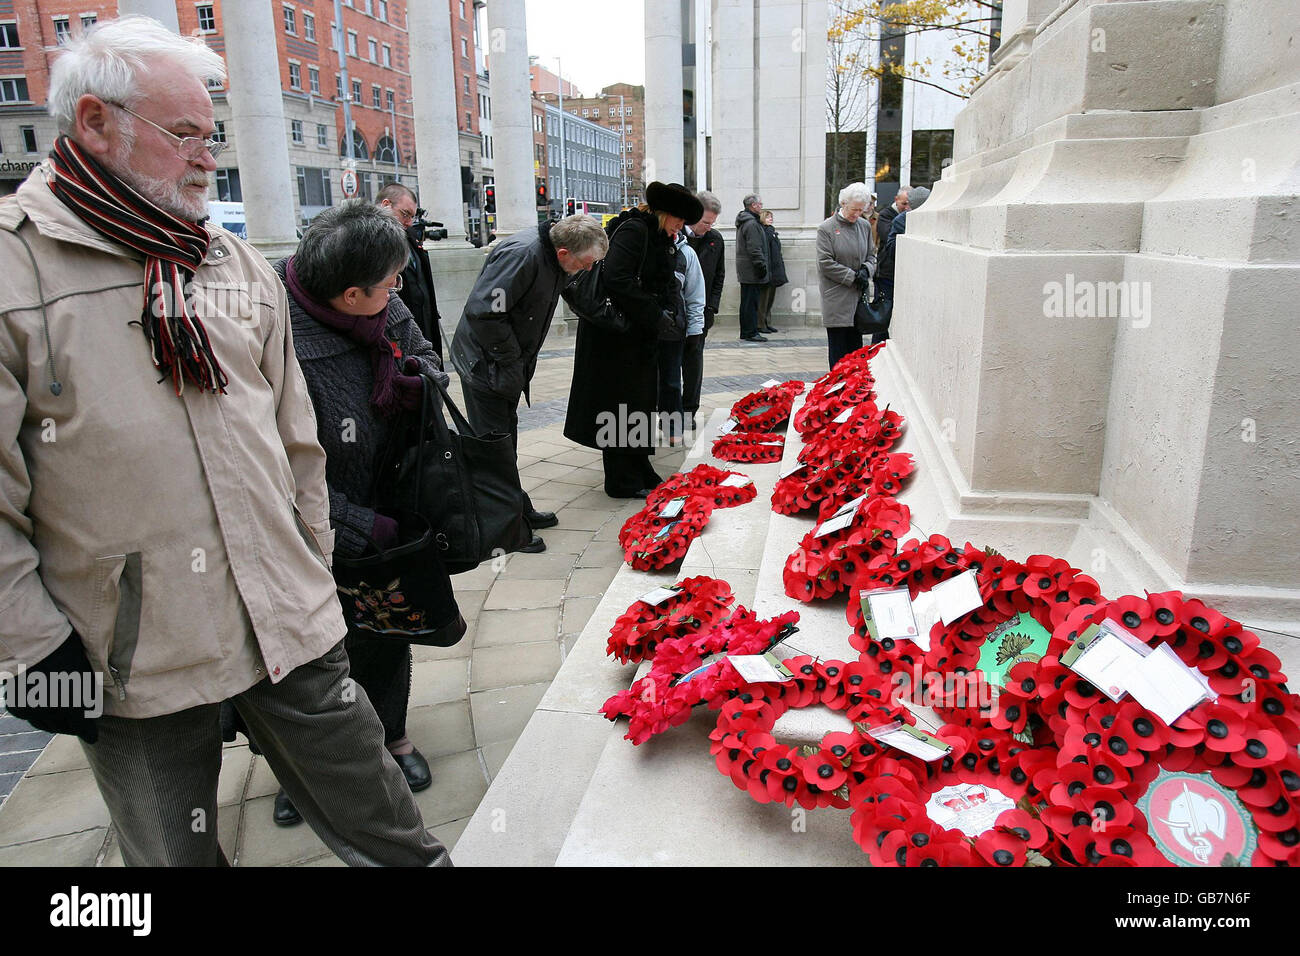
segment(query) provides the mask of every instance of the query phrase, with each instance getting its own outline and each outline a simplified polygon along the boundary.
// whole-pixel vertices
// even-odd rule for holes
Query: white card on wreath
[[[933,586],[930,593],[935,595],[941,619],[945,625],[950,625],[961,616],[983,606],[984,602],[980,594],[975,571],[972,569]]]
[[[777,386],[782,383],[774,379],[770,379],[761,384],[760,388],[764,389],[773,387]]]
[[[839,530],[849,527],[852,523],[855,517],[854,512],[848,512],[836,515],[828,519],[817,527],[814,533],[814,537],[824,537]]]
[[[777,475],[779,479],[788,477],[810,466],[805,463],[796,461],[795,463]]]
[[[851,406],[846,408],[832,420],[833,423],[840,424],[847,422],[857,406]]]
[[[827,396],[834,394],[846,386],[846,381],[841,381],[827,389],[822,395]]]
[[[679,516],[683,510],[686,498],[684,497],[679,497],[670,500],[661,508],[660,517],[667,518],[674,518]]]
[[[720,487],[743,487],[753,483],[751,479],[742,474],[734,474],[729,476],[720,483]]]
[[[866,593],[869,609],[876,626],[876,640],[892,639],[896,640],[903,639],[916,640],[918,636],[917,627],[908,590],[906,587],[871,591]]]
[[[846,513],[850,513],[855,514],[860,506],[868,497],[868,493],[864,493],[856,498],[841,505],[836,511],[832,517],[836,517]]]
[[[928,762],[940,759],[951,751],[951,746],[943,743],[930,735],[896,721],[891,724],[869,730],[869,735],[882,743],[910,754]]]
[[[729,418],[723,422],[719,428],[719,434],[722,435],[729,434],[737,428],[738,422],[733,418]]]
[[[767,654],[759,655],[726,655],[728,659],[743,679],[750,683],[784,682],[794,679],[792,674]]]
[[[1086,630],[1081,640],[1089,640],[1085,650],[1074,660],[1068,660],[1068,651],[1061,661],[1116,703],[1126,695],[1132,674],[1150,652],[1143,643],[1125,629],[1108,620],[1102,622],[1093,636]]]
[[[642,602],[654,606],[658,606],[673,597],[681,593],[679,590],[669,587],[659,587],[638,598]]]
[[[1204,686],[1169,644],[1161,644],[1135,666],[1128,676],[1127,690],[1142,706],[1159,716],[1167,725],[1171,725],[1188,710],[1207,697]]]
[[[913,639],[918,646],[928,652],[931,648],[931,634],[934,624],[941,620],[940,604],[937,597],[932,590],[918,595],[916,599],[912,601],[912,609],[918,632],[917,636]]]

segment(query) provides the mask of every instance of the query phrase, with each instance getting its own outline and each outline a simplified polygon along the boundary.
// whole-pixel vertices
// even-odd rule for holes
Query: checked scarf
[[[184,289],[207,254],[210,238],[204,227],[164,211],[104,167],[66,136],[59,136],[49,158],[56,175],[49,184],[55,195],[93,230],[114,241],[145,254],[144,297],[141,324],[150,347],[154,366],[171,378],[178,397],[187,380],[201,389],[224,394],[228,381],[217,360],[202,321],[188,306]]]

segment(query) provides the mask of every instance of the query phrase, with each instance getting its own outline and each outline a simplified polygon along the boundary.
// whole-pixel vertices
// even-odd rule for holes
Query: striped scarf
[[[171,378],[178,397],[187,379],[201,390],[224,394],[228,381],[218,362],[201,319],[186,303],[185,288],[207,255],[210,238],[204,226],[179,218],[161,209],[100,164],[66,136],[59,136],[49,157],[56,176],[49,183],[54,194],[85,223],[101,235],[145,254],[144,297],[141,321],[155,367]]]

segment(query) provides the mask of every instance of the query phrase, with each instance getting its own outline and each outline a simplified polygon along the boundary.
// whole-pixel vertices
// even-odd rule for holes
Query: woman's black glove
[[[854,284],[864,291],[868,288],[871,277],[870,270],[865,266],[863,266],[856,271],[854,280]]]
[[[40,674],[45,676],[45,700],[42,704],[17,706],[11,702],[7,708],[11,714],[26,721],[38,729],[49,733],[74,735],[93,745],[98,737],[97,719],[102,710],[102,701],[87,699],[73,702],[49,699],[58,691],[74,687],[83,692],[89,689],[91,694],[102,694],[102,683],[95,681],[95,673],[76,630],[48,656],[9,681],[11,691],[15,691],[14,682],[26,681],[25,691],[32,689],[31,675]],[[12,692],[5,695],[25,701],[25,695]],[[75,681],[62,676],[68,674],[76,674]],[[97,711],[96,716],[89,716],[87,710]]]

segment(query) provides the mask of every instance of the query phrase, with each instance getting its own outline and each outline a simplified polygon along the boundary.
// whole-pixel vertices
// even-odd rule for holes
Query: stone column
[[[1300,620],[1300,544],[1292,531],[1300,520],[1300,335],[1291,305],[1300,291],[1300,229],[1296,229],[1300,124],[1289,94],[1300,84],[1300,61],[1285,52],[1294,32],[1285,14],[1240,0],[1110,3],[1061,4],[1020,40],[1023,54],[987,77],[955,121],[954,162],[898,243],[893,331],[882,369],[895,372],[906,415],[923,452],[917,470],[936,491],[930,511],[912,507],[918,525],[1015,555],[1054,551],[1097,577],[1108,596],[1184,589],[1236,617],[1291,631]],[[1019,4],[1030,20],[1045,4]]]
[[[466,239],[464,220],[458,142],[458,131],[450,21],[446,5],[439,0],[415,0],[408,7],[408,37],[420,204],[427,210],[426,219],[443,222],[448,232],[447,245],[458,245]],[[430,248],[441,248],[445,243],[438,243]]]
[[[297,246],[293,191],[296,182],[288,158],[288,128],[284,114],[279,70],[267,67],[278,62],[276,43],[278,10],[269,5],[247,4],[241,15],[224,20],[226,64],[229,76],[228,94],[249,242],[270,259],[291,253]]]
[[[645,0],[644,13],[645,29],[645,138],[646,142],[645,181],[682,182],[684,175],[683,79],[681,0]]]
[[[537,217],[534,188],[534,157],[525,0],[490,0],[487,9],[492,93],[497,219],[497,238],[537,226]]]
[[[177,6],[174,0],[118,0],[118,15],[122,18],[133,15],[141,15],[153,18],[172,31],[179,32]]]

